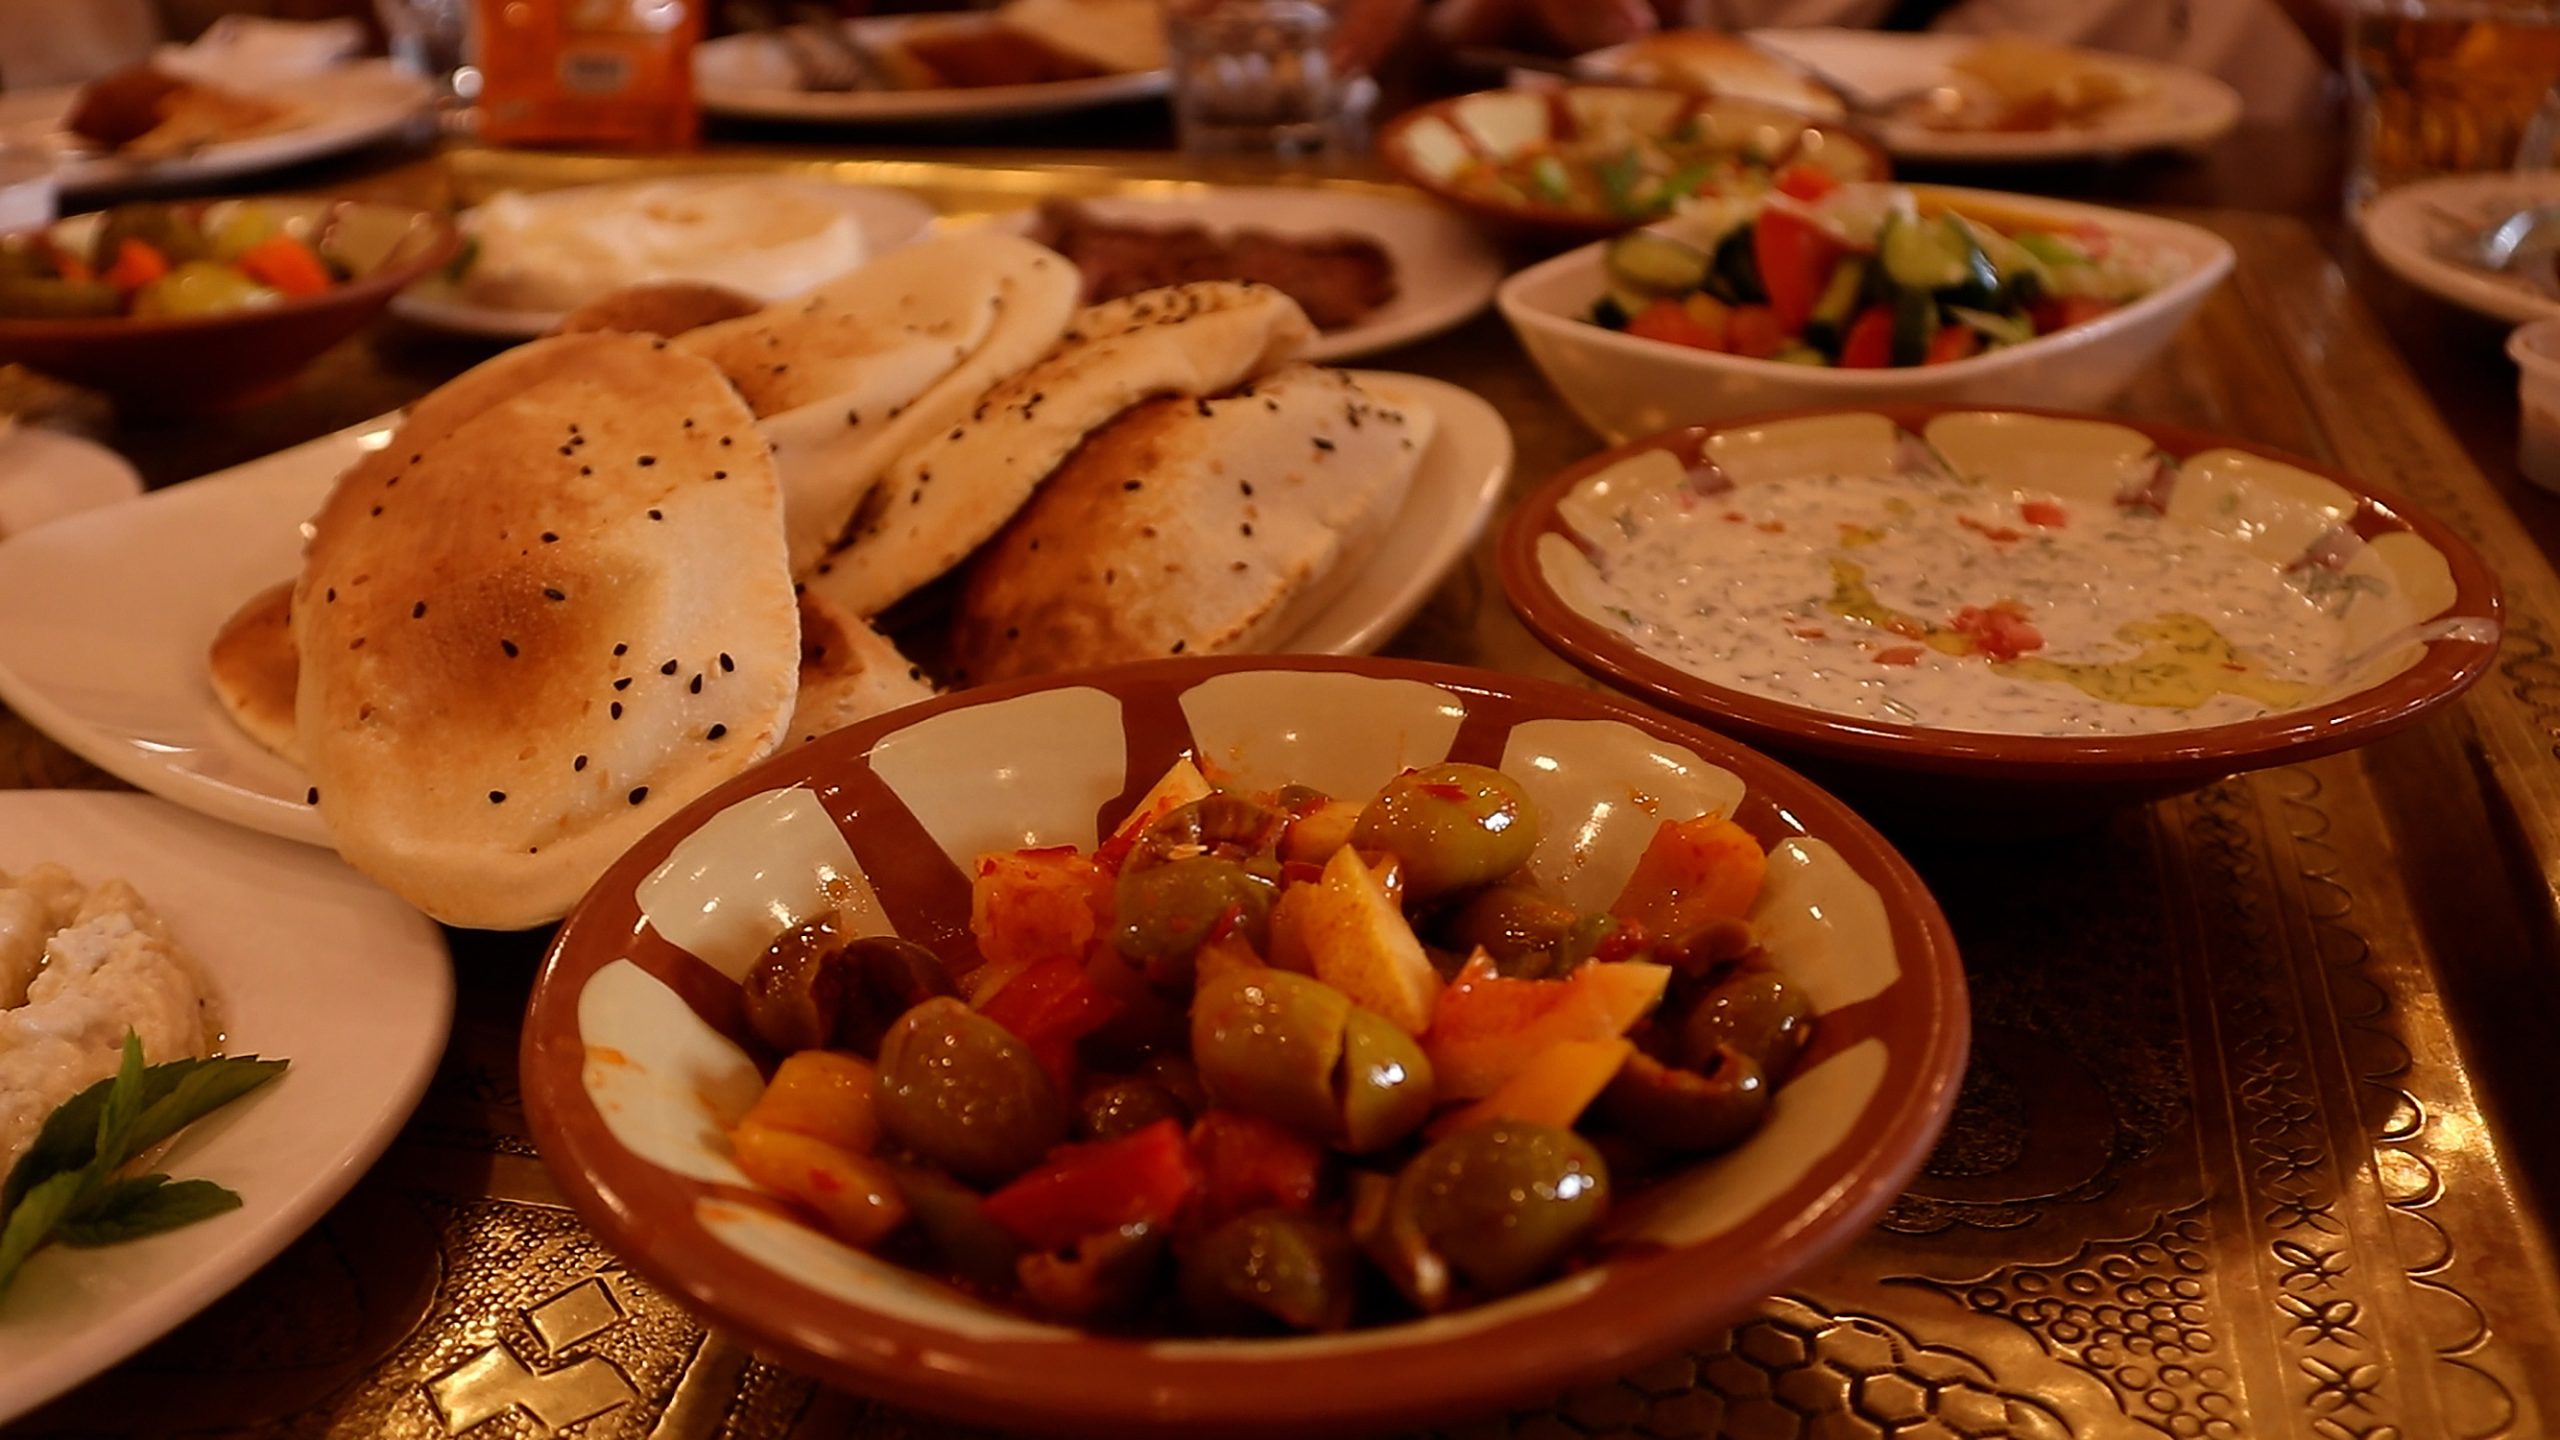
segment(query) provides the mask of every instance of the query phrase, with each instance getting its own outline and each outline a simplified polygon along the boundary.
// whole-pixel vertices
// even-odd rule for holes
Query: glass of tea
[[[2560,88],[2560,0],[2358,0],[2351,15],[2348,74],[2353,99],[2354,157],[2349,179],[2351,208],[2359,208],[2384,189],[2431,176],[2549,165],[2554,157],[2519,153],[2530,134],[2547,150],[2552,126],[2534,122]]]

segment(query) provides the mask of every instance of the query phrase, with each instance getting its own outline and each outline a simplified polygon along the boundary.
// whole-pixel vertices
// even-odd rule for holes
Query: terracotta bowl
[[[2348,750],[2407,726],[2456,698],[2485,671],[2501,637],[2501,587],[2477,553],[2439,522],[2353,477],[2278,450],[2173,426],[2051,411],[1936,405],[1880,405],[1852,410],[1801,411],[1663,432],[1590,457],[1542,484],[1517,508],[1499,542],[1499,574],[1512,605],[1531,629],[1574,664],[1662,706],[1772,750],[1892,817],[1963,829],[2083,821],[2114,806],[2176,794],[2227,775]],[[1989,733],[1865,720],[1710,683],[1635,646],[1595,588],[1572,512],[1638,473],[1620,468],[1651,454],[1654,478],[1711,496],[1733,486],[1815,472],[1888,474],[1926,438],[1961,473],[2078,503],[2115,503],[2140,491],[2165,502],[2168,515],[2250,538],[2239,542],[2273,562],[2365,577],[2405,603],[2348,612],[2349,642],[2376,654],[2306,705],[2238,723],[2149,734],[2055,737]]]
[[[1966,988],[1943,916],[1905,862],[1847,809],[1773,762],[1697,729],[1569,687],[1421,663],[1307,657],[1161,661],[969,692],[894,712],[789,752],[688,807],[618,861],[560,931],[530,1003],[521,1057],[525,1102],[543,1158],[581,1216],[634,1267],[724,1327],[817,1376],[897,1404],[1008,1428],[1118,1435],[1330,1434],[1428,1423],[1547,1396],[1675,1352],[1862,1233],[1922,1162],[1949,1114],[1967,1047]],[[899,933],[954,956],[967,953],[968,867],[982,851],[1095,841],[1176,758],[1186,754],[1248,789],[1294,780],[1363,795],[1405,767],[1451,757],[1501,765],[1533,790],[1551,839],[1533,865],[1571,898],[1605,905],[1661,817],[1725,809],[1777,852],[1757,919],[1766,946],[1817,1002],[1815,1047],[1779,1094],[1770,1124],[1742,1147],[1621,1199],[1601,1264],[1531,1292],[1428,1320],[1322,1337],[1268,1340],[1144,1340],[1082,1333],[996,1308],[783,1218],[731,1166],[721,1122],[742,1113],[772,1061],[744,1027],[737,981],[780,927],[867,889]]]
[[[1758,101],[1701,96],[1673,90],[1625,86],[1575,84],[1542,88],[1483,91],[1436,101],[1403,112],[1381,129],[1376,146],[1381,159],[1405,181],[1503,231],[1558,244],[1605,238],[1645,222],[1639,219],[1534,202],[1513,202],[1471,191],[1456,182],[1461,170],[1476,161],[1505,159],[1532,145],[1600,130],[1662,134],[1691,122],[1732,150],[1764,159],[1773,170],[1800,159],[1821,163],[1847,181],[1888,179],[1891,161],[1875,142],[1853,129]]]
[[[400,290],[451,260],[460,243],[453,223],[442,216],[380,203],[305,197],[261,197],[256,203],[277,213],[289,230],[306,237],[328,233],[357,271],[350,279],[321,294],[252,309],[204,316],[46,320],[0,318],[0,361],[14,361],[59,379],[98,389],[135,408],[170,414],[200,413],[236,407],[276,394],[312,360],[374,319]],[[91,217],[77,216],[57,223],[57,232],[94,223]]]

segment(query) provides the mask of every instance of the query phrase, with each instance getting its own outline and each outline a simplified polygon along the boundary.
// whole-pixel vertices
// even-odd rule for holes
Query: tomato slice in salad
[[[1844,335],[1839,361],[1841,368],[1885,368],[1890,366],[1894,320],[1892,308],[1886,305],[1873,305],[1857,316]]]
[[[1752,247],[1762,283],[1782,331],[1789,335],[1802,333],[1845,246],[1816,223],[1786,208],[1771,206],[1763,209],[1753,227]]]

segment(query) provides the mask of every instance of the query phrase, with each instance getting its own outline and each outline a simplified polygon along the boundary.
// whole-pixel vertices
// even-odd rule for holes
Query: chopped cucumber
[[[1634,230],[1611,241],[1606,252],[1606,268],[1612,279],[1640,292],[1676,295],[1695,291],[1705,284],[1715,257],[1702,248],[1653,230]]]
[[[2029,230],[2017,232],[2012,238],[2016,244],[2047,266],[2084,266],[2092,263],[2092,258],[2076,244],[2048,232]]]
[[[1804,332],[1806,342],[1830,350],[1839,345],[1849,324],[1858,311],[1868,282],[1869,262],[1861,256],[1843,257],[1834,269],[1809,316]]]
[[[1945,308],[1949,318],[1975,330],[1992,346],[2018,344],[2034,338],[2033,322],[2024,316],[2010,316],[1968,307],[1951,305]]]
[[[1934,297],[1926,290],[1908,288],[1899,292],[1894,303],[1891,360],[1894,366],[1915,366],[1923,363],[1939,326],[1938,305]]]
[[[1890,223],[1881,241],[1881,256],[1887,273],[1902,290],[1952,291],[1960,302],[1979,306],[1995,302],[1999,284],[1998,273],[1963,221],[1950,215],[1933,218],[1898,218]]]

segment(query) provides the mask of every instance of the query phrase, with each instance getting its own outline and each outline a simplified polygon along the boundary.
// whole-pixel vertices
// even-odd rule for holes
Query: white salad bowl
[[[2127,244],[2157,255],[2174,276],[2142,299],[2067,330],[1945,364],[1884,369],[1844,369],[1743,357],[1634,336],[1588,321],[1590,310],[1607,288],[1606,241],[1587,245],[1516,273],[1497,292],[1498,307],[1550,384],[1583,421],[1613,444],[1686,424],[1710,423],[1771,410],[1900,403],[2003,404],[2082,410],[2101,407],[2118,395],[2165,349],[2189,316],[2230,271],[2235,260],[2228,242],[2197,226],[2121,210],[1969,189],[1911,186],[1923,208],[1944,208],[2006,228],[2099,226]]]

